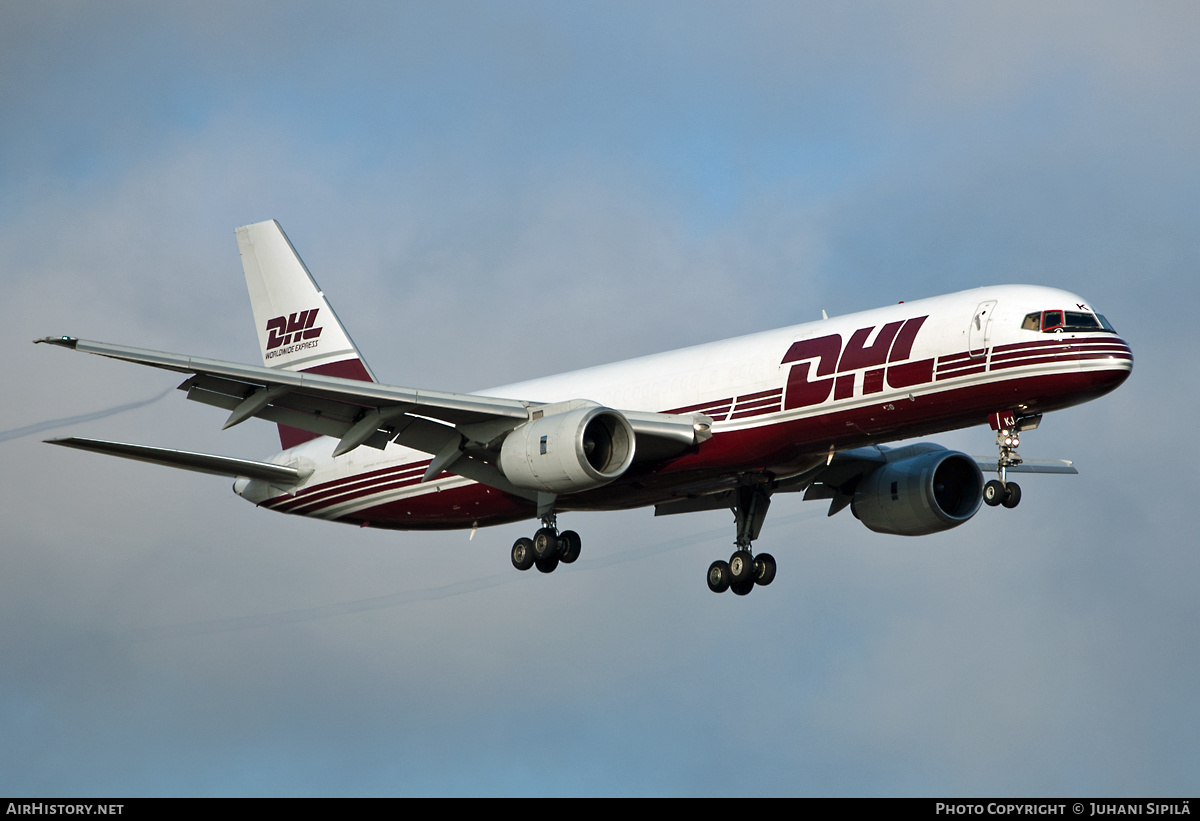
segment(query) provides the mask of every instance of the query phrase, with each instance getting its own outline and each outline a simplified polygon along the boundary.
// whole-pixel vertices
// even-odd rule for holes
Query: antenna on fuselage
[[[828,316],[825,310],[826,309],[822,309],[822,319],[827,321],[828,317]]]

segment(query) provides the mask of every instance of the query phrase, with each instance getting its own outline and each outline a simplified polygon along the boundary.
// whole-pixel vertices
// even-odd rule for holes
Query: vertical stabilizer
[[[273,220],[237,228],[236,233],[264,364],[268,367],[374,382],[375,378],[317,284],[278,223]],[[280,437],[284,448],[292,447],[317,435],[280,425]]]

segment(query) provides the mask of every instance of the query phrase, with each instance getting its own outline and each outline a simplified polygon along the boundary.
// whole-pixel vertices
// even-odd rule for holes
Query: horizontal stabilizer
[[[96,452],[146,462],[211,474],[262,480],[277,485],[291,485],[299,483],[304,477],[298,469],[283,465],[149,446],[72,437],[46,439],[46,443]]]

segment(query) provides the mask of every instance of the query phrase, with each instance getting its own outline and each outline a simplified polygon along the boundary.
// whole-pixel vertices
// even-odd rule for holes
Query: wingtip
[[[78,343],[78,339],[67,335],[53,337],[47,337],[33,340],[34,344],[46,343],[74,349]]]

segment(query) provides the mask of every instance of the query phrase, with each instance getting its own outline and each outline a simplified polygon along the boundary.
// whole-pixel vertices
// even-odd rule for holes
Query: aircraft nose
[[[1112,353],[1113,362],[1123,369],[1126,376],[1132,371],[1133,358],[1132,349],[1126,341],[1118,337],[1114,342]]]
[[[1120,338],[1109,340],[1088,355],[1102,360],[1104,366],[1102,383],[1105,391],[1110,391],[1121,385],[1128,378],[1132,371],[1133,359],[1132,349],[1126,341]]]

